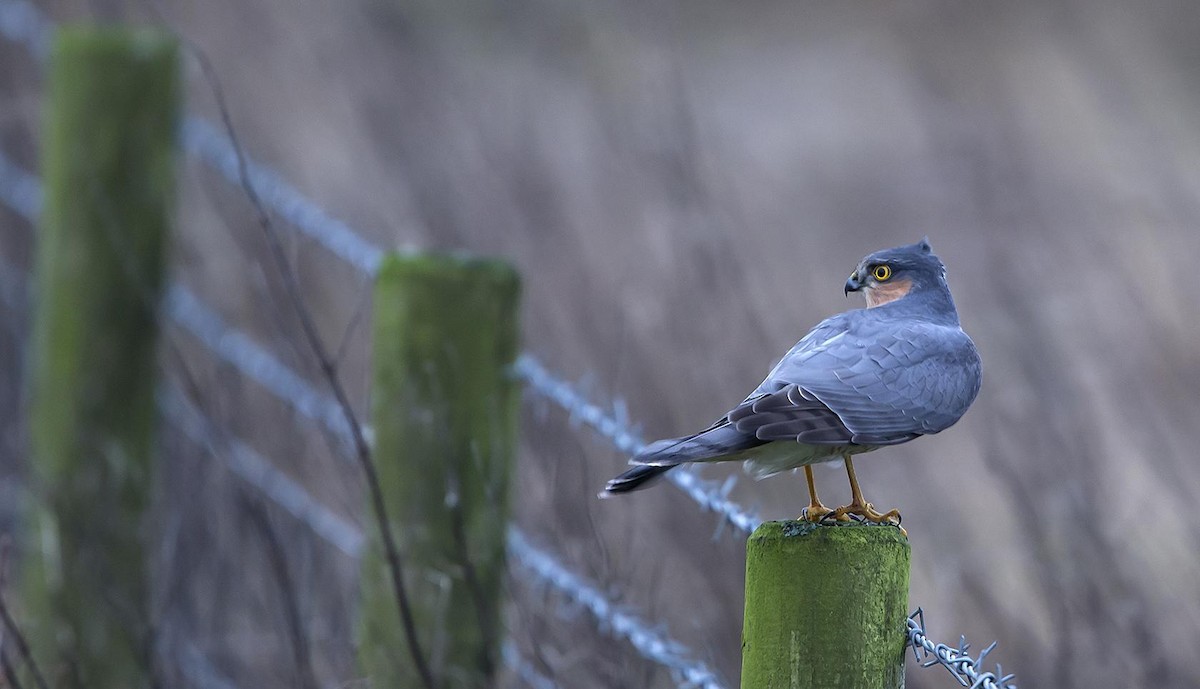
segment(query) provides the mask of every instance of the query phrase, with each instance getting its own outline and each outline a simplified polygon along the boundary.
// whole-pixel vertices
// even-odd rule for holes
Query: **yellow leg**
[[[810,503],[808,507],[803,510],[801,516],[797,519],[813,522],[819,522],[834,511],[821,503],[817,495],[813,474],[811,466],[805,466],[804,469],[807,481],[810,498]]]
[[[852,500],[850,504],[836,509],[832,514],[833,518],[842,519],[850,515],[859,516],[872,523],[880,523],[893,524],[900,528],[902,533],[907,534],[905,530],[900,525],[901,518],[899,512],[894,509],[882,514],[874,509],[873,505],[865,500],[857,480],[850,455],[845,455],[844,459],[852,493]]]

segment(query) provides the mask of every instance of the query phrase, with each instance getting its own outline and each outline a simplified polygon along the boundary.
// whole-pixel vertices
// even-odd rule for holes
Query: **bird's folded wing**
[[[738,430],[765,441],[790,439],[814,445],[885,445],[903,442],[919,435],[938,432],[957,421],[978,392],[979,361],[972,343],[960,329],[920,323],[901,326],[882,324],[850,330],[835,339],[821,342],[819,348],[789,352],[755,394],[729,413],[728,417]]]
[[[752,398],[730,411],[727,417],[737,431],[763,441],[788,440],[817,445],[844,445],[852,442],[853,434],[842,421],[838,415],[822,402],[796,384],[786,385],[775,392]]]

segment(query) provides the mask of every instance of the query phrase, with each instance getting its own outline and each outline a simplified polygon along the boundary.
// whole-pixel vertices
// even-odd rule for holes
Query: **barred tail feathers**
[[[653,466],[639,465],[631,468],[620,475],[608,481],[605,490],[599,497],[607,497],[617,494],[632,492],[646,487],[675,466]]]
[[[672,466],[687,462],[695,462],[719,460],[762,444],[754,435],[740,432],[724,418],[719,423],[697,434],[677,438],[660,440],[646,446],[631,459],[631,464],[658,466]]]
[[[763,443],[753,436],[739,432],[723,418],[722,421],[700,433],[685,437],[660,440],[647,445],[630,460],[635,466],[609,481],[601,497],[608,497],[615,494],[631,492],[645,487],[671,469],[682,463],[725,459],[732,455],[754,447]]]

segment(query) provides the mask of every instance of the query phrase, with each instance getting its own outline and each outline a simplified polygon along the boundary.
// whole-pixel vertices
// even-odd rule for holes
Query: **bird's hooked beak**
[[[844,294],[848,296],[849,293],[860,291],[864,286],[860,280],[858,275],[858,271],[855,271],[847,280],[844,287]]]

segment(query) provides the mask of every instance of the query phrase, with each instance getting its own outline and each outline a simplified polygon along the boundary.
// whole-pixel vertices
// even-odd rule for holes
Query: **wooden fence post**
[[[741,689],[898,689],[904,686],[904,656],[911,547],[896,527],[857,525],[816,525],[804,522],[786,521],[763,523],[748,540]]]
[[[174,166],[180,97],[177,49],[174,39],[153,30],[82,28],[61,29],[55,37],[49,78],[42,161],[46,189],[35,259],[36,281],[30,376],[30,432],[35,492],[42,498],[34,511],[22,578],[24,617],[54,685],[103,689],[149,686],[154,641],[149,607],[145,511],[151,496],[157,330],[155,309],[163,279],[165,251],[174,203]]]
[[[420,643],[439,689],[492,687],[499,658],[502,633],[500,616],[510,475],[513,462],[519,386],[510,369],[517,353],[519,279],[512,268],[499,262],[433,255],[391,256],[382,263],[375,290],[372,407],[376,461],[391,521],[400,545]],[[361,669],[375,687],[422,687],[414,669],[376,536],[363,564],[359,658]]]

